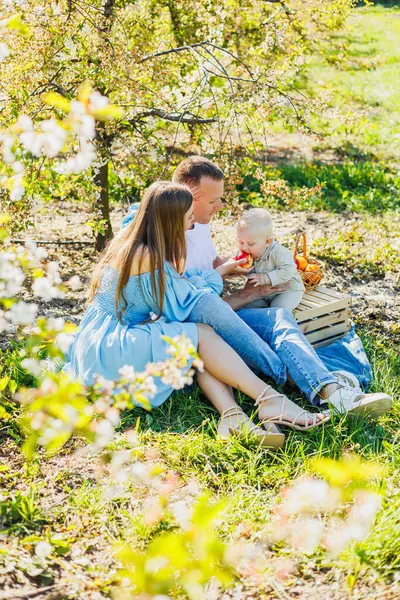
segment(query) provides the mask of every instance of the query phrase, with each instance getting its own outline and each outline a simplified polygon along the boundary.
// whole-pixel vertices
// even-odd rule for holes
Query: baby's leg
[[[286,291],[275,295],[272,299],[270,303],[270,307],[277,307],[286,308],[292,310],[294,310],[300,303],[304,293],[303,291]]]

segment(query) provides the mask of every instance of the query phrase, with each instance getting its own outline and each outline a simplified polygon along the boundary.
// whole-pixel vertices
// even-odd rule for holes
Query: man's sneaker
[[[359,382],[356,376],[349,372],[344,370],[339,370],[331,373],[333,375],[337,377],[338,383],[342,386],[348,387],[357,390],[361,391],[361,387]]]
[[[347,387],[341,387],[328,398],[326,399],[326,403],[337,412],[341,414],[354,414],[374,418],[378,417],[392,408],[393,402],[392,398],[388,394],[380,393],[366,394],[358,390]],[[322,412],[329,414],[329,408]]]

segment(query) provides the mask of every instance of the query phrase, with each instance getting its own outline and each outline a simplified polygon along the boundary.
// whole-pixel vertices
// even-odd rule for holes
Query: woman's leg
[[[239,318],[229,305],[216,294],[209,294],[200,299],[187,319],[188,322],[201,323],[209,326],[228,343],[252,369],[258,371],[271,378],[279,384],[285,383],[287,372],[283,362],[265,341]]]
[[[234,397],[233,392],[231,387],[217,379],[206,370],[202,372],[197,371],[197,380],[201,389],[213,405],[221,415],[225,411],[231,408],[240,408],[237,404]]]
[[[232,348],[209,327],[199,323],[198,328],[199,341],[198,346],[199,354],[204,363],[206,371],[219,381],[242,391],[255,400],[264,391],[266,384],[250,370],[244,362]],[[260,407],[259,416],[262,420],[278,416],[282,409],[282,401],[276,398],[272,398]],[[284,416],[292,419],[299,415],[303,410],[289,400],[286,401]],[[307,424],[312,422],[312,418],[309,413],[299,420],[299,424]]]
[[[219,380],[205,370],[202,372],[197,371],[197,380],[201,389],[213,405],[221,415],[221,418],[218,425],[218,432],[221,437],[229,437],[232,430],[245,436],[256,437],[263,445],[275,447],[281,447],[284,442],[284,436],[276,426],[271,423],[268,428],[262,429],[256,426],[251,419],[247,416],[236,402],[234,397],[232,388]]]

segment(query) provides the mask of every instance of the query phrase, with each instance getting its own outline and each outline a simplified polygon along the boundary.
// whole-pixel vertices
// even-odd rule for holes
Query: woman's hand
[[[222,278],[229,276],[240,276],[247,275],[251,271],[252,267],[246,269],[241,265],[246,264],[247,260],[246,257],[240,260],[236,260],[233,258],[231,258],[215,269],[220,274]]]

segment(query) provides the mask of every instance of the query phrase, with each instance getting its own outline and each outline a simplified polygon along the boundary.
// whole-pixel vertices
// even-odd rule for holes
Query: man
[[[236,319],[234,332],[230,323],[222,326],[229,330],[228,337],[215,326],[218,314],[202,315],[203,321],[215,328],[229,344],[229,337],[235,340],[235,348],[245,361],[251,351],[253,355],[267,353],[265,344],[261,344],[261,340],[269,345],[268,352],[274,354],[266,357],[269,365],[281,371],[280,365],[284,365],[287,374],[312,403],[316,405],[331,404],[339,413],[352,412],[377,416],[392,407],[392,399],[384,394],[363,394],[355,377],[345,372],[329,372],[299,329],[291,312],[281,308],[243,308],[250,302],[266,296],[271,293],[285,289],[285,284],[276,287],[268,286],[260,286],[256,288],[248,284],[243,288],[223,298],[248,326],[261,338],[248,349],[248,336],[244,334],[247,328],[238,326]],[[187,232],[187,270],[194,269],[205,270],[216,269],[222,277],[245,274],[249,271],[240,266],[246,261],[228,260],[218,256],[211,235],[209,224],[215,214],[222,210],[222,198],[224,190],[224,176],[222,170],[208,159],[200,156],[192,156],[180,162],[173,176],[173,181],[190,187],[194,199],[193,210],[196,223],[194,229]],[[277,372],[273,379],[282,383],[281,372]],[[254,360],[249,366],[254,367]]]

